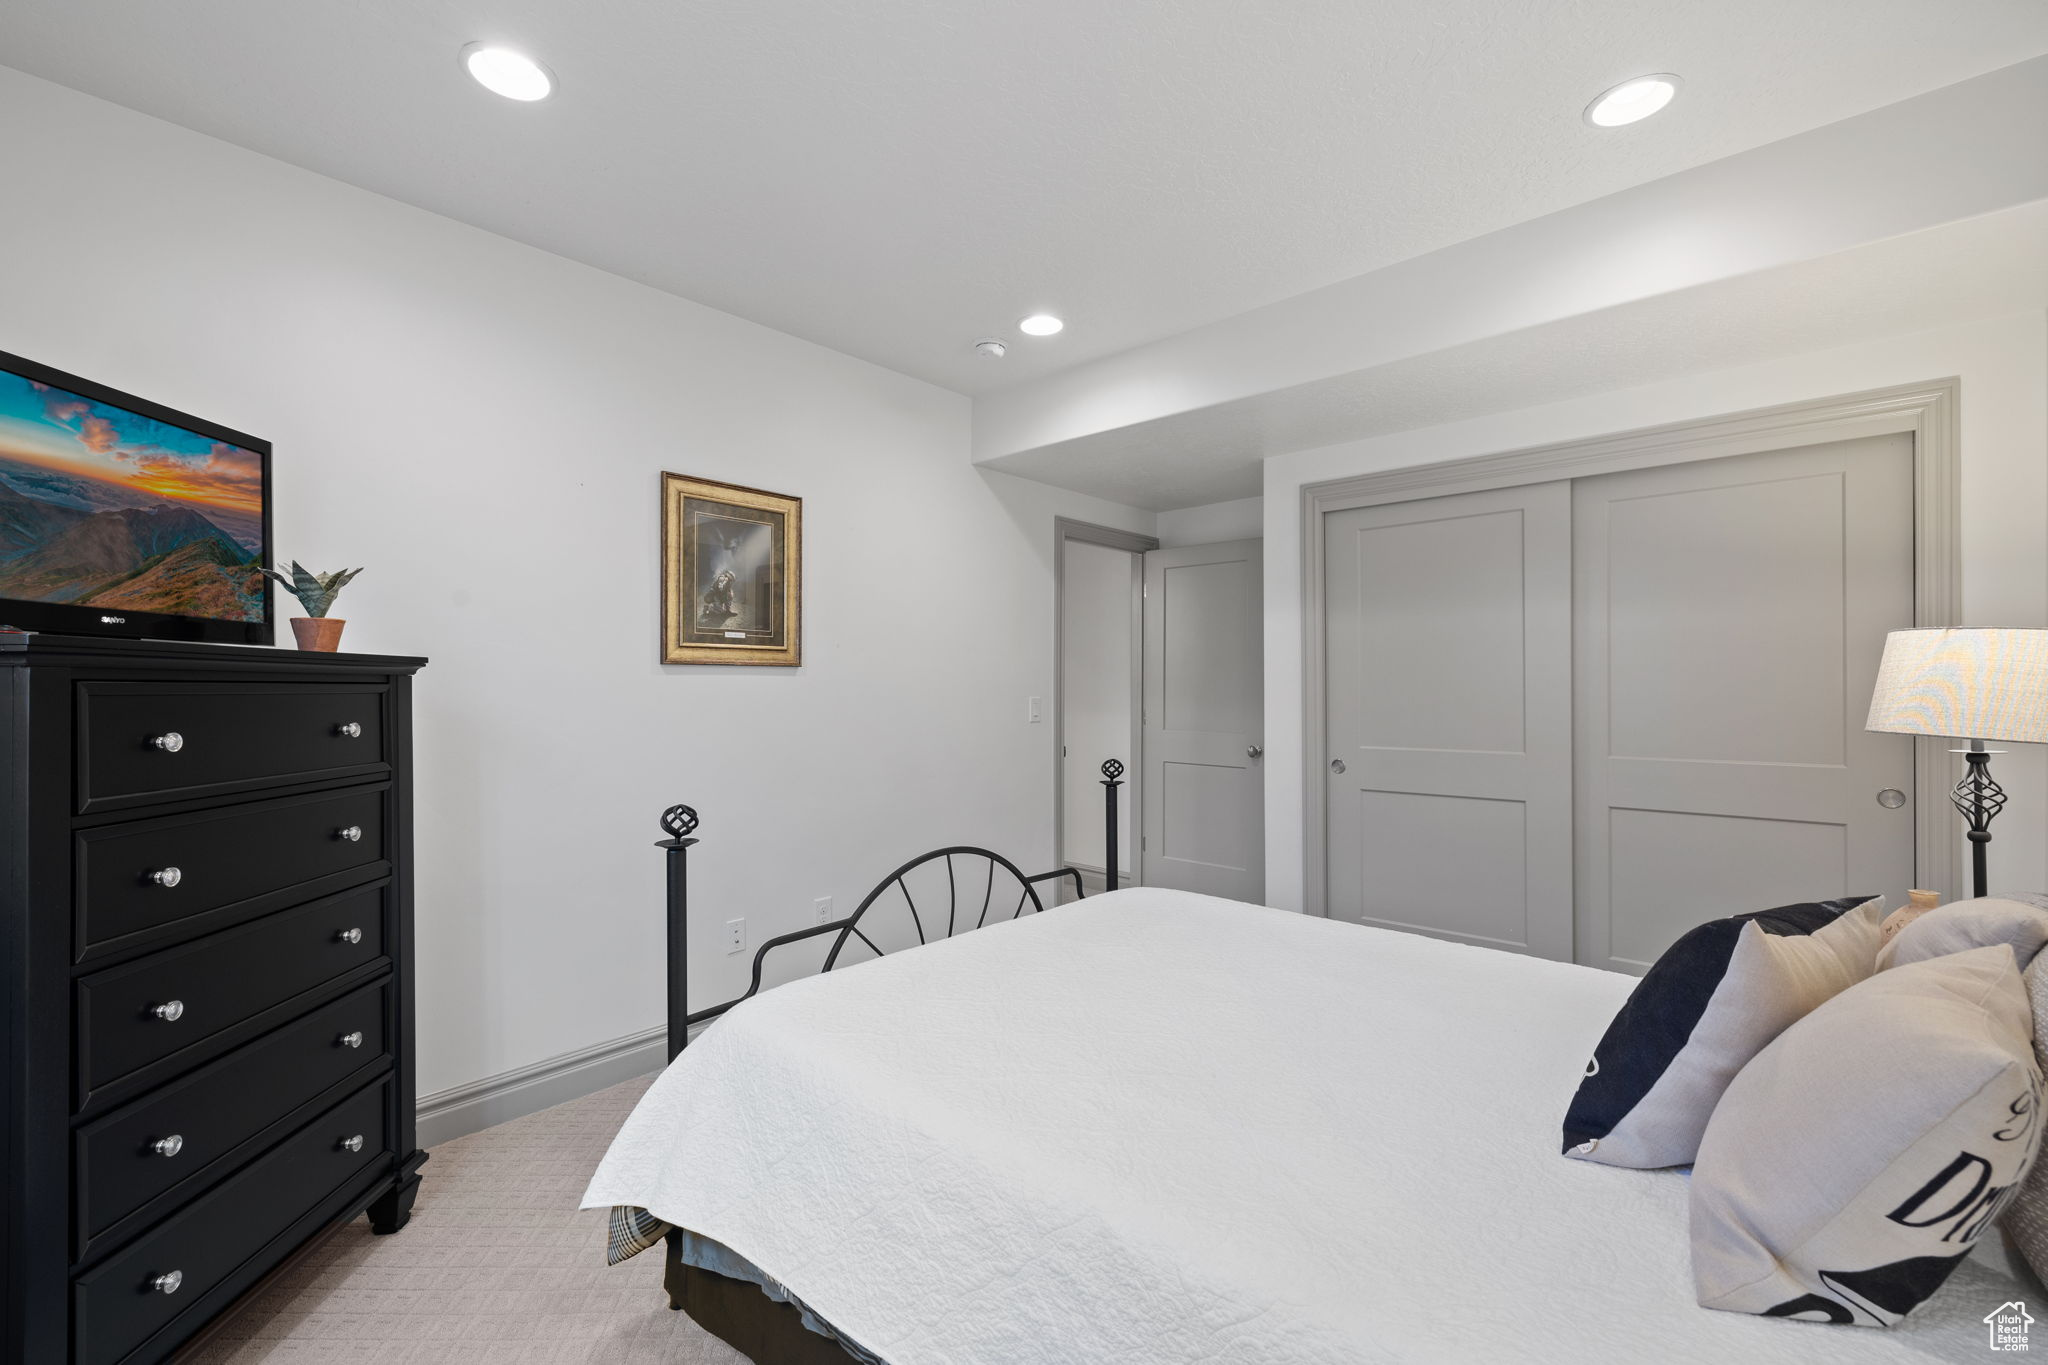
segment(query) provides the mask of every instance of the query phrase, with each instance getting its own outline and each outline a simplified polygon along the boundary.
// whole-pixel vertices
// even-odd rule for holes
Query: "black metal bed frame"
[[[833,971],[850,942],[857,939],[875,958],[887,954],[861,927],[861,920],[894,889],[907,905],[919,945],[932,941],[907,879],[919,869],[942,860],[946,866],[946,937],[986,925],[996,905],[995,884],[999,868],[1021,888],[1007,919],[1044,910],[1037,885],[1071,876],[1077,899],[1086,895],[1080,871],[1070,866],[1028,876],[1010,860],[990,850],[961,844],[937,849],[909,861],[885,877],[846,918],[771,938],[754,953],[748,990],[736,999],[696,1011],[689,1010],[687,972],[688,850],[697,844],[698,813],[681,804],[668,808],[661,817],[667,866],[667,1051],[671,1062],[686,1048],[690,1027],[713,1020],[761,991],[766,957],[780,947],[836,934],[820,971]],[[753,1283],[728,1278],[683,1262],[681,1232],[666,1230],[664,1283],[671,1309],[686,1309],[702,1327],[762,1365],[855,1365],[869,1357],[852,1355],[837,1339],[821,1336],[802,1325],[800,1313],[788,1304],[772,1301]],[[1112,758],[1102,764],[1105,810],[1107,890],[1118,889],[1117,839],[1118,796],[1125,765]],[[962,927],[962,883],[957,863],[978,858],[988,862],[980,906],[970,926]],[[931,929],[938,929],[935,906]],[[964,889],[972,896],[972,878]]]
[[[1017,902],[1003,918],[1012,919],[1045,910],[1037,884],[1071,877],[1077,900],[1086,896],[1080,871],[1068,866],[1029,876],[1003,855],[977,846],[957,845],[937,849],[906,862],[881,880],[848,917],[770,938],[755,951],[748,990],[736,999],[694,1011],[689,1010],[687,970],[688,850],[699,842],[693,835],[701,821],[692,806],[678,804],[662,812],[661,827],[669,837],[655,844],[667,853],[667,1052],[671,1062],[686,1047],[690,1028],[718,1017],[761,991],[768,954],[782,947],[828,935],[835,935],[820,972],[833,971],[850,942],[857,939],[876,958],[887,954],[860,926],[863,917],[894,888],[906,903],[920,945],[986,925],[996,902],[995,885],[999,868],[1020,887]],[[943,859],[948,874],[945,935],[930,935],[907,880],[917,870]],[[1107,889],[1117,889],[1117,801],[1124,765],[1112,758],[1102,764],[1107,842]],[[976,859],[987,862],[981,904],[971,926],[961,927],[962,885],[957,862]],[[931,929],[938,929],[935,906]],[[972,895],[971,879],[965,889]]]

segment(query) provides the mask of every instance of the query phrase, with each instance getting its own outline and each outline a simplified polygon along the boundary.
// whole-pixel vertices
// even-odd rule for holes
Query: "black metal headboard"
[[[835,936],[820,971],[833,971],[850,943],[858,942],[866,950],[851,960],[862,961],[887,954],[862,923],[898,907],[907,912],[918,946],[985,926],[994,915],[997,922],[1044,910],[1037,884],[1071,877],[1077,899],[1085,894],[1080,872],[1071,866],[1029,876],[1003,855],[978,847],[961,845],[938,849],[907,862],[879,882],[848,917],[768,939],[754,954],[748,991],[731,1001],[692,1012],[687,1004],[687,856],[700,821],[695,809],[679,804],[664,811],[660,824],[669,837],[656,845],[668,853],[668,1054],[671,1061],[685,1047],[689,1027],[713,1019],[760,992],[767,955],[781,947],[828,935]],[[946,871],[944,932],[939,934],[938,903],[929,897],[921,908],[910,887],[913,874],[942,860]],[[1115,802],[1115,788],[1106,783],[1108,802]]]

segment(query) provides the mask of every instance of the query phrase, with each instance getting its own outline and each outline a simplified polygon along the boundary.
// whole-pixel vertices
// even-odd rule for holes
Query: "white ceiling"
[[[1274,0],[438,0],[305,4],[255,0],[10,0],[0,10],[0,62],[968,393],[1013,385],[2047,52],[2048,5],[2030,0]],[[524,45],[558,72],[558,97],[522,107],[483,93],[459,71],[458,49],[477,38]],[[1687,80],[1670,111],[1632,129],[1594,132],[1578,116],[1589,97],[1622,78],[1663,69]],[[1014,335],[1014,319],[1043,308],[1067,317],[1066,334],[1039,342]],[[991,332],[1012,338],[1009,360],[980,360],[969,344]]]
[[[1681,290],[1247,398],[1124,426],[986,461],[988,467],[1130,505],[1166,511],[1261,494],[1263,456],[1395,433],[1844,345],[1845,339],[1886,336],[2048,305],[2048,201],[2039,201],[1818,258]]]

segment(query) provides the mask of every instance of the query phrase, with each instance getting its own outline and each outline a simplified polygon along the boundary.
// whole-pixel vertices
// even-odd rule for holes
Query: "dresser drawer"
[[[81,1105],[97,1089],[201,1042],[305,991],[379,959],[384,952],[386,890],[379,886],[332,897],[273,915],[128,964],[80,978],[77,984],[78,1057]]]
[[[77,1281],[74,1288],[74,1360],[83,1365],[113,1365],[216,1289],[306,1214],[361,1174],[390,1164],[389,1141],[390,1083],[380,1081],[340,1103],[187,1209]],[[278,1259],[288,1248],[276,1248],[265,1260]]]
[[[383,980],[332,1002],[78,1132],[76,1136],[77,1228],[82,1257],[91,1241],[136,1210],[195,1177],[292,1112],[348,1078],[388,1063],[389,983]]]
[[[277,897],[277,893],[382,864],[388,787],[373,787],[80,831],[77,835],[78,956],[86,957],[125,938],[198,916],[271,897],[284,904],[307,895]]]
[[[385,687],[356,685],[152,684],[80,683],[77,695],[77,799],[80,812],[213,795],[303,779],[328,779],[386,768]]]

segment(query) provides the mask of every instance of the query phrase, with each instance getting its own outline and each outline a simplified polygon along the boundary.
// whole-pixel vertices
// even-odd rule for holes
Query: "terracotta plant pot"
[[[291,618],[290,622],[300,651],[333,652],[337,651],[346,620],[326,618]]]

